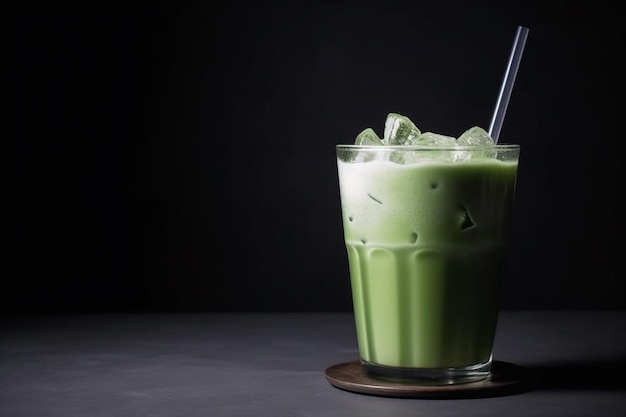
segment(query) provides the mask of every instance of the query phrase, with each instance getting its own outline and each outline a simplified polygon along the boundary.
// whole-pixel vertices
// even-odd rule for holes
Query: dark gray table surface
[[[323,374],[327,366],[358,359],[352,314],[301,314],[127,314],[32,316],[6,316],[0,319],[0,417],[77,416],[186,416],[361,416],[626,416],[626,312],[574,312],[502,311],[493,358],[522,366],[532,374],[535,382],[531,389],[505,396],[468,399],[404,399],[370,396],[343,391],[330,385]]]

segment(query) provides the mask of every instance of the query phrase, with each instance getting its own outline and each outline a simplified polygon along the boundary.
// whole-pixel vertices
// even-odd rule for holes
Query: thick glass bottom
[[[361,360],[362,369],[365,375],[372,378],[405,384],[426,385],[446,385],[471,383],[490,379],[492,362],[491,357],[487,362],[474,365],[456,368],[408,368],[385,366],[376,364]]]

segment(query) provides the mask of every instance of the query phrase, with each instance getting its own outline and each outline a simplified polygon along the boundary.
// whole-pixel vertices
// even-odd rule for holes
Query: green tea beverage
[[[370,128],[357,136],[357,145],[337,145],[338,169],[344,231],[348,257],[359,350],[363,369],[369,376],[414,381],[418,383],[445,384],[476,381],[489,377],[493,342],[497,321],[519,154],[518,145],[495,145],[487,133],[479,128],[471,128],[457,139],[431,133],[422,133],[405,116],[390,114],[387,119],[384,139],[380,140]]]

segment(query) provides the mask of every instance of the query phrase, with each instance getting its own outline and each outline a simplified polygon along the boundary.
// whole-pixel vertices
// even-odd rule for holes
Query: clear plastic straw
[[[490,126],[489,133],[496,144],[498,140],[506,112],[515,80],[522,56],[529,30],[530,29],[518,25],[511,53],[496,106]]]

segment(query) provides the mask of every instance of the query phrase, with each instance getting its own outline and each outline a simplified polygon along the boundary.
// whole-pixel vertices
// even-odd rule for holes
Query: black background
[[[10,98],[9,265],[0,293],[2,309],[9,312],[150,311],[349,311],[351,306],[345,249],[343,244],[334,145],[349,142],[368,125],[381,133],[387,112],[407,114],[422,129],[456,136],[473,125],[488,127],[518,24],[531,30],[500,139],[522,145],[511,253],[503,300],[504,309],[621,309],[626,307],[620,245],[626,215],[618,201],[622,188],[618,159],[623,140],[624,19],[615,2],[388,1],[384,2],[250,2],[168,2],[39,6],[31,3],[10,9],[7,83]]]

